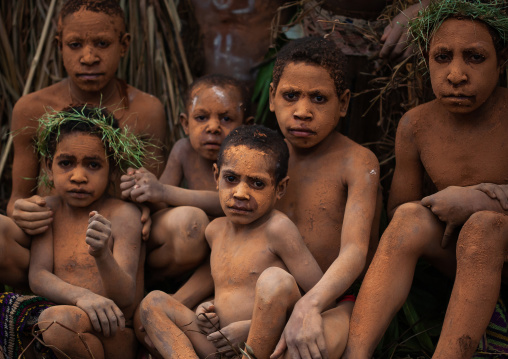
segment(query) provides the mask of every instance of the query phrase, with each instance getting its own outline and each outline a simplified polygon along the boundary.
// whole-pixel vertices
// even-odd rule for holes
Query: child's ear
[[[341,118],[346,116],[350,100],[351,94],[351,93],[349,89],[347,89],[343,91],[343,93],[338,97],[340,108],[340,116]]]
[[[124,33],[120,39],[121,51],[120,53],[121,57],[124,57],[127,52],[129,48],[131,39],[131,35],[128,33]]]
[[[62,49],[62,42],[60,34],[59,34],[55,36],[55,40],[57,44],[58,49],[61,51]]]
[[[213,166],[214,178],[216,183],[216,187],[218,191],[219,183],[219,171],[218,167],[216,163],[214,163]]]
[[[273,104],[275,96],[276,89],[274,87],[273,82],[270,83],[269,96],[269,107],[271,112],[274,112],[274,104]]]
[[[189,135],[188,124],[188,117],[185,113],[181,113],[180,116],[180,122],[183,128],[186,135]]]
[[[277,186],[276,193],[277,200],[280,200],[284,195],[287,189],[287,187],[289,180],[289,176],[287,176],[279,182]]]
[[[243,123],[245,125],[253,125],[255,120],[254,116],[250,116],[244,120]]]
[[[48,158],[47,158],[45,162],[45,167],[41,170],[47,173],[48,178],[50,182],[53,182],[52,162],[52,160]]]

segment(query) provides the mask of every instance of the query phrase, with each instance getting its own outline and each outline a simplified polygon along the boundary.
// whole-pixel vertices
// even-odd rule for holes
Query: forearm
[[[205,191],[191,190],[169,185],[164,185],[164,191],[163,202],[171,206],[191,206],[199,208],[205,211],[208,215],[216,217],[223,216],[224,214],[220,205],[218,192],[212,191]]]
[[[72,285],[62,280],[52,273],[45,270],[40,270],[35,273],[30,270],[29,277],[29,283],[31,291],[35,294],[46,298],[58,304],[67,305],[76,305],[79,298],[87,294],[89,290],[84,288]]]
[[[345,293],[359,276],[364,268],[366,260],[366,252],[355,246],[350,246],[350,248],[342,248],[340,254],[324,274],[320,281],[307,293],[298,301],[317,309],[320,313],[327,309],[334,301]]]
[[[191,309],[195,307],[204,300],[213,295],[214,285],[210,270],[209,262],[207,261],[198,268],[189,279],[173,296],[173,298],[179,301],[187,307]]]
[[[121,309],[132,305],[134,298],[136,282],[134,277],[125,272],[120,266],[109,249],[107,249],[103,255],[99,257],[95,257],[95,259],[105,292],[107,297],[115,302]]]

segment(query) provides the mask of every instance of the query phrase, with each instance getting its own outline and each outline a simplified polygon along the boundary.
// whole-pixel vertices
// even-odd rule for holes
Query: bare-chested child
[[[370,358],[392,318],[403,304],[410,289],[417,260],[422,257],[455,280],[442,331],[433,358],[471,358],[492,316],[502,281],[507,282],[508,276],[506,261],[508,257],[508,222],[506,201],[497,200],[495,191],[485,190],[484,181],[499,189],[508,182],[508,153],[506,149],[508,90],[497,85],[506,57],[507,37],[506,14],[493,4],[461,0],[442,0],[433,3],[411,23],[410,28],[421,48],[429,69],[432,86],[436,99],[413,109],[404,115],[400,122],[396,138],[396,166],[388,206],[393,218],[382,238],[376,254],[363,282],[353,314],[346,357],[355,359]],[[424,170],[428,173],[438,192],[422,199]]]
[[[182,222],[187,223],[186,218],[194,218],[198,220],[197,224],[204,229],[208,223],[205,214],[196,208],[188,207],[167,208],[164,191],[166,186],[178,186],[182,185],[191,190],[215,190],[216,186],[213,174],[213,165],[216,161],[218,152],[224,138],[234,129],[244,124],[250,124],[254,118],[250,114],[250,99],[244,83],[224,75],[208,75],[195,80],[188,89],[185,101],[186,112],[180,115],[181,124],[188,137],[181,139],[173,146],[164,171],[158,181],[156,176],[142,168],[135,171],[131,169],[122,178],[121,188],[123,196],[137,202],[151,205],[153,210],[163,208],[152,216],[152,229],[148,244],[147,264],[150,269],[147,274],[148,285],[159,282],[167,278],[173,278],[199,265],[208,254],[208,246],[201,231],[194,230],[195,235],[182,239],[167,233],[178,233]]]
[[[158,147],[151,149],[160,161],[150,160],[147,164],[147,168],[159,176],[163,168],[160,164],[163,154],[162,150],[166,135],[166,122],[163,107],[159,100],[126,84],[115,76],[120,60],[127,52],[131,36],[126,31],[123,12],[116,0],[70,0],[65,2],[59,14],[57,39],[61,52],[63,61],[68,77],[53,85],[22,97],[14,106],[11,128],[14,133],[14,157],[12,174],[13,182],[12,192],[7,208],[8,218],[0,215],[0,282],[18,287],[26,285],[29,257],[29,235],[39,234],[47,230],[53,219],[53,214],[42,197],[37,195],[25,200],[35,193],[36,179],[39,174],[39,166],[37,156],[33,150],[33,142],[38,119],[49,109],[60,110],[73,104],[86,103],[106,108],[116,116],[121,127],[126,126],[136,134],[149,138]]]
[[[345,86],[345,57],[331,40],[316,38],[308,38],[293,42],[281,50],[276,61],[270,91],[270,109],[275,112],[279,126],[286,139],[290,152],[289,168],[288,172],[291,179],[286,195],[276,204],[276,208],[287,215],[297,226],[307,246],[325,274],[318,284],[297,302],[284,332],[281,342],[274,354],[274,358],[282,355],[287,344],[288,348],[286,355],[292,358],[338,358],[346,345],[350,314],[354,303],[350,301],[342,301],[335,305],[338,298],[343,297],[362,272],[368,260],[369,244],[377,244],[379,216],[375,220],[379,175],[379,164],[374,154],[334,130],[342,117],[346,115],[351,92]],[[221,211],[216,193],[195,191],[191,193],[168,187],[168,201],[175,205],[187,204],[197,206],[212,214],[219,215]],[[200,288],[196,288],[195,295],[208,295],[211,293],[199,293]]]
[[[284,327],[287,317],[296,301],[301,297],[299,286],[306,292],[322,277],[322,271],[306,246],[294,223],[285,215],[274,208],[275,204],[285,193],[288,182],[287,174],[289,151],[282,137],[274,131],[260,126],[242,126],[229,134],[223,142],[214,170],[221,206],[226,216],[214,220],[206,227],[206,238],[211,250],[210,262],[215,292],[215,301],[202,303],[195,313],[164,292],[151,292],[141,303],[141,320],[153,345],[163,358],[205,358],[218,351],[219,344],[211,341],[223,342],[222,346],[227,347],[226,341],[217,330],[232,328],[252,319],[247,343],[259,359],[268,358],[273,350]],[[199,317],[200,312],[215,324],[215,329],[205,318]]]
[[[89,358],[89,350],[95,358],[135,358],[137,343],[133,330],[129,327],[135,308],[143,296],[143,278],[144,248],[141,237],[142,225],[138,208],[134,205],[108,195],[107,187],[114,183],[114,177],[120,169],[141,165],[146,148],[133,132],[117,131],[119,125],[114,118],[100,109],[91,107],[73,107],[59,112],[49,113],[42,118],[37,140],[37,150],[47,164],[48,178],[54,187],[54,195],[44,198],[53,213],[53,221],[47,231],[32,238],[29,275],[29,286],[35,294],[45,297],[57,304],[43,311],[38,319],[40,329],[48,328],[43,334],[44,343],[59,349],[53,351],[58,357]],[[60,350],[67,355],[61,355]]]

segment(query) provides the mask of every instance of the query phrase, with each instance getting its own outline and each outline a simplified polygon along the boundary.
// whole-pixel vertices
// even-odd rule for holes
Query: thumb
[[[442,248],[446,248],[448,245],[454,233],[456,226],[452,224],[448,223],[447,223],[443,237],[441,245]]]
[[[287,348],[287,346],[286,341],[284,335],[284,331],[274,351],[270,356],[270,359],[276,359],[282,356],[285,351]]]

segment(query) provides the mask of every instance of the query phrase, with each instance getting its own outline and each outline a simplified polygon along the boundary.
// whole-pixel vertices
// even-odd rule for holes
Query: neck
[[[115,100],[115,96],[118,92],[117,80],[114,77],[105,87],[98,91],[85,91],[81,89],[68,78],[67,80],[69,85],[69,94],[71,98],[71,104],[86,104],[104,107],[108,104]]]

